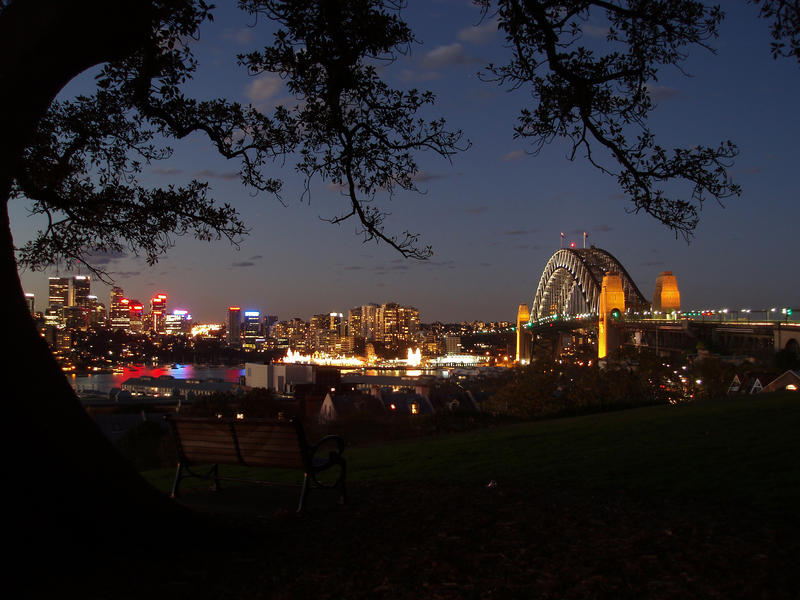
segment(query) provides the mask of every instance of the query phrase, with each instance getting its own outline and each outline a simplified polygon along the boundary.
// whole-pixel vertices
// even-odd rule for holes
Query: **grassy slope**
[[[800,394],[781,393],[669,407],[655,407],[513,425],[452,435],[347,450],[349,481],[399,481],[412,482],[439,481],[484,484],[494,479],[502,486],[521,486],[534,492],[538,488],[580,489],[601,492],[625,490],[636,495],[694,498],[704,503],[734,503],[772,512],[792,510],[800,500],[800,451],[797,434],[800,429]],[[171,472],[156,471],[145,474],[157,487],[168,489]],[[280,473],[258,474],[273,481]]]

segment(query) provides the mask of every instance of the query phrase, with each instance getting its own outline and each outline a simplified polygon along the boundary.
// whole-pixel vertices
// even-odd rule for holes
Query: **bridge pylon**
[[[606,273],[603,277],[599,300],[598,323],[598,360],[606,357],[609,351],[618,348],[621,342],[620,328],[616,326],[621,320],[626,308],[622,277],[616,273]]]
[[[517,363],[529,363],[531,358],[531,337],[526,328],[530,321],[530,313],[527,304],[523,303],[518,306],[516,325],[516,354],[515,359]]]

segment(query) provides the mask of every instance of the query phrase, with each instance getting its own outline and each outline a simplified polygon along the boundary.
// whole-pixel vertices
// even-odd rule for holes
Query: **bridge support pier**
[[[621,275],[614,273],[606,273],[603,278],[599,301],[598,346],[598,359],[604,359],[609,352],[618,348],[622,342],[620,329],[618,325],[625,310],[625,298]]]

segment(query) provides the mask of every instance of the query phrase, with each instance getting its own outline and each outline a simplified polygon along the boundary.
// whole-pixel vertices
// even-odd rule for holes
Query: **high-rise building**
[[[35,314],[35,295],[32,293],[25,293],[25,297],[26,303],[32,315]]]
[[[190,331],[192,317],[188,310],[176,309],[170,314],[165,316],[165,332],[170,335],[179,335],[186,334]]]
[[[238,306],[229,306],[228,310],[227,341],[229,345],[237,345],[241,344],[241,329],[242,319],[241,308]]]
[[[88,308],[91,284],[90,276],[77,275],[72,277],[72,285],[70,297],[70,305],[84,308]]]
[[[446,335],[444,338],[446,354],[451,355],[459,355],[462,351],[461,340],[461,336],[450,335]]]
[[[378,313],[381,318],[381,322],[375,337],[376,341],[381,341],[388,346],[393,346],[415,342],[419,328],[419,312],[416,308],[403,306],[393,302],[384,304],[380,308]]]
[[[250,350],[256,350],[258,347],[258,341],[263,338],[263,335],[261,325],[261,316],[260,311],[244,311],[243,330],[244,341],[243,348]]]
[[[141,333],[143,330],[143,322],[144,304],[137,300],[130,300],[130,330],[137,333]]]
[[[166,329],[167,299],[167,294],[159,293],[151,299],[151,305],[152,331],[159,333],[165,333]]]
[[[86,310],[88,314],[88,321],[90,325],[97,325],[102,326],[106,324],[107,316],[105,306],[99,302],[97,297],[93,295],[89,295],[87,298],[87,305]]]
[[[49,277],[49,307],[53,309],[70,305],[69,304],[69,295],[70,283],[69,278],[63,277]]]
[[[377,332],[381,329],[379,316],[380,306],[373,303],[361,306],[361,331],[360,335],[367,340],[375,340]]]
[[[131,302],[128,298],[124,297],[123,289],[119,287],[112,287],[110,294],[110,327],[114,330],[127,330],[131,328]]]

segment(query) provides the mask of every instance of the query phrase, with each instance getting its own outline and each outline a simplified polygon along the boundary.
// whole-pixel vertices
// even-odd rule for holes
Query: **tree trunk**
[[[182,521],[187,512],[144,481],[113,447],[85,411],[39,333],[25,303],[17,268],[7,205],[15,169],[35,127],[63,86],[88,67],[124,55],[148,31],[149,3],[136,0],[86,0],[71,2],[60,0],[28,0],[11,3],[0,15],[0,102],[5,108],[0,113],[0,196],[5,210],[0,236],[4,315],[7,325],[4,345],[14,357],[6,360],[11,396],[5,395],[3,421],[6,431],[5,499],[11,502],[11,547],[28,540],[37,553],[47,549],[59,553],[60,542],[68,546],[72,536],[117,543],[143,537],[150,531],[164,537],[164,520]]]

